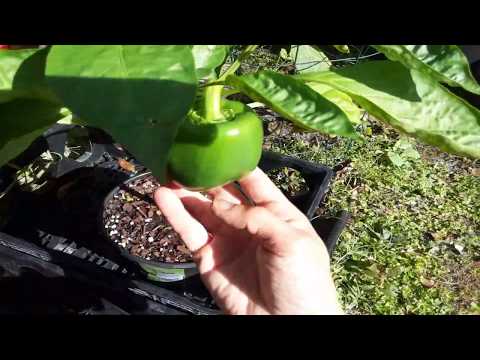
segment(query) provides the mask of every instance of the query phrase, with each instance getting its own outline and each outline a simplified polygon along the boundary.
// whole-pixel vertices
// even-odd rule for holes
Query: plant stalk
[[[222,100],[223,84],[217,85],[213,85],[207,83],[204,88],[204,99],[202,112],[205,123],[210,123],[215,122],[224,118],[224,115],[222,111]],[[252,53],[259,45],[249,45],[244,48],[242,52],[235,62],[214,82],[222,83],[229,75],[234,74],[236,70],[240,67],[242,61]]]
[[[204,105],[203,112],[204,118],[207,123],[214,122],[224,117],[222,110],[222,101],[221,103],[223,86],[219,85],[215,86],[210,86],[205,88],[204,93]]]
[[[249,45],[244,48],[242,52],[235,62],[219,77],[217,81],[221,81],[225,80],[227,76],[233,74],[237,71],[241,64],[241,62],[251,55],[252,52],[255,51],[258,46],[259,45]]]

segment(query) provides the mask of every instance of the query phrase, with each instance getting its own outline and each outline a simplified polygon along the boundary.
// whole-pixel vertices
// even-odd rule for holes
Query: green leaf
[[[280,58],[284,60],[289,60],[291,59],[289,54],[285,48],[281,48],[280,52],[279,53]]]
[[[388,123],[397,129],[448,152],[478,158],[480,157],[480,111],[453,94],[428,75],[413,69],[408,69],[398,63],[389,61],[371,61],[349,67],[323,72],[298,75],[297,78],[310,82],[314,81],[328,84],[348,94],[356,102],[373,115]]]
[[[88,126],[88,123],[87,123],[73,114],[68,108],[61,108],[60,112],[61,116],[62,116],[60,120],[57,121],[57,123],[62,124],[69,125],[73,125]]]
[[[397,141],[393,147],[393,149],[387,152],[387,156],[394,166],[401,167],[410,164],[409,161],[414,161],[420,159],[420,155],[411,142],[407,138],[403,137]]]
[[[290,58],[294,60],[297,72],[302,73],[312,72],[330,69],[331,63],[327,56],[320,50],[308,45],[293,45],[290,51]]]
[[[121,143],[158,177],[160,181],[165,181],[167,159],[177,131],[194,101],[197,83],[191,47],[184,45],[146,46],[136,45],[128,46],[122,45],[82,46],[53,46],[47,60],[46,74],[48,83],[69,109],[92,126],[103,128]]]
[[[388,150],[387,155],[392,164],[396,166],[397,167],[401,167],[407,163],[399,154],[393,151],[389,151]]]
[[[62,118],[60,111],[60,107],[45,101],[28,99],[18,99],[7,103],[0,104],[0,117],[2,125],[0,135],[0,166],[15,158],[28,148],[33,141],[58,120]]]
[[[358,137],[346,115],[339,107],[322,96],[303,83],[294,79],[294,78],[271,71],[261,71],[257,73],[240,76],[231,76],[227,77],[227,83],[232,86],[237,88],[254,100],[265,104],[281,115],[290,120],[302,128],[330,134],[347,136],[355,138]]]
[[[0,102],[6,102],[11,101],[14,97],[13,88],[13,84],[15,76],[18,70],[24,61],[29,57],[37,51],[34,50],[17,50],[13,51],[0,51]]]
[[[480,86],[471,73],[468,60],[459,47],[454,45],[374,45],[373,47],[384,54],[390,59],[394,61],[398,61],[409,68],[424,72],[432,76],[441,82],[443,82],[453,87],[463,87],[464,89],[476,94],[480,94]]]
[[[215,73],[215,69],[219,66],[223,64],[228,53],[230,46],[224,45],[194,45],[192,49],[192,53],[194,58],[197,77],[199,79],[207,77],[213,77]]]
[[[333,45],[334,48],[338,51],[342,53],[348,54],[349,52],[350,54],[350,48],[349,50],[348,45]]]
[[[355,104],[353,102],[350,96],[345,93],[338,90],[328,85],[320,83],[307,83],[308,86],[321,95],[330,101],[334,103],[346,114],[350,121],[354,124],[359,124],[361,116],[360,108]]]
[[[409,142],[407,138],[402,138],[396,142],[394,146],[395,151],[400,152],[402,157],[402,158],[410,160],[416,160],[420,158],[420,155],[412,143]]]
[[[44,74],[46,58],[49,50],[50,49],[46,48],[41,50],[35,49],[14,50],[0,51],[0,104],[21,98],[39,99],[54,102],[58,102],[53,93],[48,87],[45,81]]]

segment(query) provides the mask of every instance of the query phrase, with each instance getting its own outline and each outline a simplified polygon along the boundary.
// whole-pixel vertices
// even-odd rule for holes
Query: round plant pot
[[[160,282],[174,282],[181,281],[194,275],[199,274],[195,262],[177,263],[171,263],[149,260],[147,260],[139,256],[133,255],[126,249],[114,243],[114,242],[109,235],[105,225],[105,210],[115,194],[119,192],[122,188],[125,189],[129,183],[150,175],[149,172],[132,177],[113,189],[106,197],[103,203],[103,210],[102,208],[100,223],[102,227],[102,232],[107,239],[118,249],[121,256],[129,261],[134,263],[140,267],[145,273],[146,277],[150,280]]]
[[[125,250],[120,248],[122,255],[129,260],[139,265],[146,273],[146,277],[150,280],[160,282],[175,282],[184,280],[199,273],[194,262],[189,263],[173,264],[146,260],[138,256],[132,255]]]

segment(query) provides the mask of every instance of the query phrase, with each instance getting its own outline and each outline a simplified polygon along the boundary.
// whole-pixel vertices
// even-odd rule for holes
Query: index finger
[[[160,187],[154,194],[155,201],[161,212],[173,228],[180,236],[190,250],[194,252],[198,250],[207,244],[209,240],[209,236],[206,230],[185,208],[178,196],[174,194],[173,190],[165,187]]]
[[[303,218],[303,213],[294,205],[293,205],[281,191],[262,170],[257,167],[255,170],[243,178],[238,181],[246,195],[250,197],[254,201],[256,205],[261,206],[268,207],[276,213],[280,212],[284,214],[287,218],[302,216]]]

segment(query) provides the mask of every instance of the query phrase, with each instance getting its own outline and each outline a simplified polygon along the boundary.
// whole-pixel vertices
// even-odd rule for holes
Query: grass
[[[363,144],[348,139],[324,136],[319,134],[295,132],[291,124],[278,119],[274,113],[261,112],[272,133],[265,137],[264,148],[331,166],[342,164],[319,215],[335,215],[340,210],[347,210],[353,218],[342,234],[332,257],[334,279],[345,311],[351,314],[480,314],[480,162],[448,155],[403,136],[368,116],[358,130],[365,135],[366,140]],[[277,70],[286,65],[265,48],[260,48],[241,72],[247,72],[267,68]],[[298,178],[285,176],[281,179],[288,181],[287,189],[298,186]],[[359,59],[364,53],[364,48],[354,55]]]
[[[318,134],[304,134],[285,131],[266,136],[265,148],[331,166],[343,163],[345,167],[338,172],[320,214],[333,215],[343,208],[351,213],[353,219],[342,235],[332,258],[334,277],[341,301],[347,313],[356,314],[465,314],[480,313],[480,177],[476,176],[480,163],[439,153],[434,149],[403,137],[370,118],[360,129],[366,136],[367,141],[363,144],[347,139],[326,137]]]

